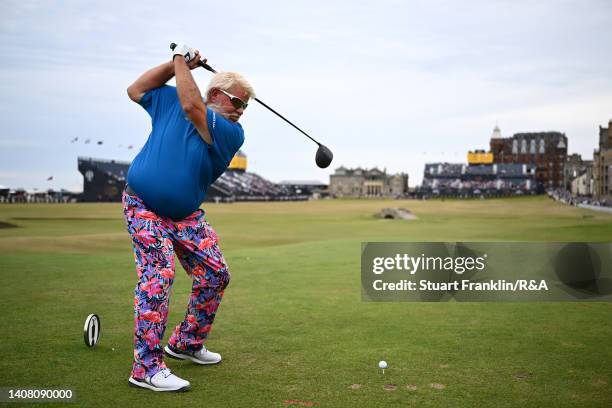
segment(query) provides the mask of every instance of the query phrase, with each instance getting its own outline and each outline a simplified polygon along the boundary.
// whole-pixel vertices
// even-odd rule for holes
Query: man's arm
[[[171,60],[147,71],[143,74],[131,85],[127,89],[128,96],[134,102],[139,103],[145,93],[150,90],[160,87],[169,81],[174,75],[174,65]]]
[[[207,144],[213,143],[207,124],[207,109],[202,97],[199,89],[196,84],[190,71],[192,64],[188,65],[183,57],[174,58],[174,70],[176,77],[177,92],[181,106],[188,118],[194,125],[200,135]]]

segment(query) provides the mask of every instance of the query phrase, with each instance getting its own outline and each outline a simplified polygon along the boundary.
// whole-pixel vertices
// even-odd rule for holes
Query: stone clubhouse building
[[[334,198],[350,197],[355,198],[382,197],[388,197],[397,198],[406,196],[408,193],[408,174],[404,173],[398,173],[393,175],[387,174],[386,170],[380,170],[376,167],[369,170],[360,168],[351,169],[341,166],[335,170],[334,174],[330,175],[329,195]]]

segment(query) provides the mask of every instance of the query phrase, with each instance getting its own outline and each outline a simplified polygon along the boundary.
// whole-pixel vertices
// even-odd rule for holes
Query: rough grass
[[[178,374],[191,381],[193,390],[184,394],[160,395],[127,387],[132,351],[132,293],[136,278],[129,240],[118,204],[0,205],[0,221],[15,224],[18,228],[0,229],[0,296],[3,387],[49,387],[74,389],[78,406],[140,406],[144,404],[219,407],[286,407],[314,404],[321,407],[454,406],[477,407],[610,406],[612,391],[612,305],[608,303],[363,303],[360,294],[360,241],[612,241],[612,216],[565,206],[539,196],[513,199],[457,201],[325,201],[302,203],[263,203],[207,205],[208,218],[222,238],[221,242],[233,276],[207,346],[222,353],[225,361],[217,367],[202,367],[172,360],[167,363]],[[182,318],[190,286],[189,278],[178,272],[172,296],[169,328]],[[92,351],[84,346],[82,336],[83,319],[93,311],[102,317],[101,343]],[[420,218],[415,221],[378,220],[372,214],[387,206],[408,208]],[[377,365],[382,358],[390,364],[383,376]]]

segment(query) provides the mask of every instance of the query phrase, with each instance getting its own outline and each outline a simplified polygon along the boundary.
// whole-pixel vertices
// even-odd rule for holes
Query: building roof
[[[369,169],[370,170],[359,167],[352,169],[347,168],[343,166],[338,167],[333,175],[362,175],[366,176],[373,175],[387,175],[386,170],[381,170],[376,167]]]
[[[285,181],[281,181],[277,184],[284,185],[305,185],[303,186],[309,185],[316,186],[321,185],[325,185],[327,184],[316,180],[283,180]]]

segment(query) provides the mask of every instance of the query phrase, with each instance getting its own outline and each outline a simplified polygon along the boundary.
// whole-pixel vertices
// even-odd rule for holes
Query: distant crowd
[[[591,197],[579,197],[573,196],[569,191],[561,189],[554,189],[547,192],[548,196],[556,200],[573,206],[577,206],[581,204],[586,205],[605,207],[609,207],[612,208],[612,201],[604,199],[598,200]]]

